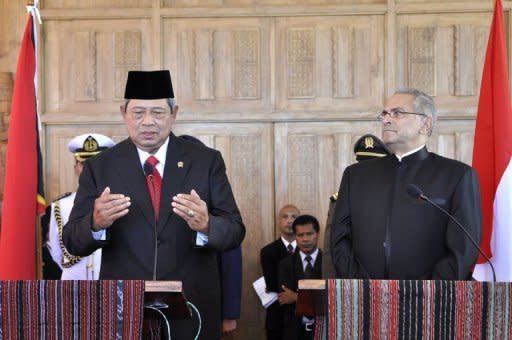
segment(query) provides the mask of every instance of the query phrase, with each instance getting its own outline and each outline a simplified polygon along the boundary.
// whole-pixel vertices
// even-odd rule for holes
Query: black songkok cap
[[[148,100],[153,99],[174,98],[174,94],[169,70],[162,70],[158,71],[129,71],[125,91],[125,99],[139,99]]]
[[[356,161],[361,161],[373,158],[384,157],[391,154],[391,153],[384,143],[378,138],[375,136],[370,134],[366,134],[359,138],[356,142],[354,146],[354,152],[356,156]]]

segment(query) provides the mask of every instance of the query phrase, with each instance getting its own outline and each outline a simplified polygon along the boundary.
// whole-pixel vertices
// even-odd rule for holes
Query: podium
[[[314,311],[316,316],[315,339],[416,339],[512,339],[512,284],[469,281],[361,280],[300,280],[297,307],[298,314]]]
[[[158,340],[162,338],[162,328],[170,332],[169,320],[190,318],[191,316],[183,290],[181,281],[145,281],[143,322],[142,331],[142,338],[150,340]]]
[[[144,306],[149,306],[160,309],[169,319],[182,319],[191,317],[191,312],[187,305],[187,302],[183,290],[181,281],[145,281]]]
[[[191,317],[182,288],[181,282],[172,281],[112,280],[82,281],[39,280],[28,280],[26,281],[0,281],[0,339],[18,340],[29,339],[141,339],[144,312],[143,307],[147,304],[168,308],[161,309],[169,319]]]

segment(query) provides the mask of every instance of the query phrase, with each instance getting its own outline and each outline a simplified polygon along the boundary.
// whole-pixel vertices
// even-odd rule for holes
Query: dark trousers
[[[281,329],[275,330],[266,329],[266,332],[267,340],[282,340],[283,334],[282,336],[282,331]]]
[[[310,326],[309,325],[307,330],[305,327],[305,325],[301,325],[300,329],[298,333],[299,337],[297,338],[300,340],[313,340],[314,336],[314,330],[315,325],[314,324]]]

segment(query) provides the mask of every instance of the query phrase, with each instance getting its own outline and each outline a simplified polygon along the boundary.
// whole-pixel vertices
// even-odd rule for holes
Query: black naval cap
[[[354,152],[356,156],[356,161],[361,161],[373,158],[384,157],[391,154],[390,150],[386,146],[380,139],[375,136],[371,134],[365,134],[357,140],[354,146]]]
[[[169,98],[174,98],[174,94],[169,70],[161,70],[157,71],[129,71],[125,91],[125,99],[141,99],[145,100]]]

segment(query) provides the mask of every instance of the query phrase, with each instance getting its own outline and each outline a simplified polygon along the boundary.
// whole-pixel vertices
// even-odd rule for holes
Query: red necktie
[[[160,198],[161,194],[162,179],[160,174],[156,167],[159,162],[157,158],[151,155],[146,161],[146,163],[150,164],[153,170],[152,174],[146,176],[146,181],[155,215],[155,220],[157,220],[159,215]]]

